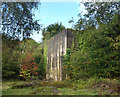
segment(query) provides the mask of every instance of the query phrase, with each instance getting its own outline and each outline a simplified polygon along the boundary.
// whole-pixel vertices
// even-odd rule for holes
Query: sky
[[[80,3],[78,2],[41,2],[41,4],[38,9],[39,10],[37,10],[33,13],[35,13],[34,19],[36,20],[40,20],[39,21],[38,23],[43,25],[42,26],[46,28],[48,25],[58,23],[56,22],[60,23],[61,22],[64,27],[65,25],[65,28],[71,28],[72,26],[73,25],[67,22],[71,19],[72,19],[73,16],[74,19],[76,23],[79,17],[78,16],[78,15],[82,10],[84,14],[84,11],[85,13],[84,6],[82,5],[83,4],[79,5]],[[37,33],[31,36],[36,42],[42,42],[42,31],[40,31],[38,35]]]

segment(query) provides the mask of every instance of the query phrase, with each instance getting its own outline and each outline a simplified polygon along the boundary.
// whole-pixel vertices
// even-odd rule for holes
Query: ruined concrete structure
[[[68,29],[63,30],[61,33],[60,33],[56,35],[49,40],[47,42],[48,47],[47,54],[47,59],[46,74],[46,79],[52,79],[56,81],[58,81],[56,80],[62,81],[62,63],[61,56],[66,54],[66,49],[71,47],[72,45],[73,36],[72,34],[72,30]]]

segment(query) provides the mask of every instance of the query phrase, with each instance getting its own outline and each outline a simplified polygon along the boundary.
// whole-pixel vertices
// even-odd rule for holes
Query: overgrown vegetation
[[[12,40],[11,38],[4,34],[2,34],[2,58],[3,56],[2,65],[2,75],[3,79],[12,79],[10,78],[19,79],[17,78],[22,79],[26,78],[25,79],[32,76],[33,78],[36,74],[37,75],[39,79],[43,79],[45,76],[45,72],[44,59],[43,52],[42,48],[40,48],[39,44],[34,41],[35,40],[30,39],[26,39],[23,41],[16,40]]]
[[[17,38],[15,38],[16,33],[19,37],[20,32],[16,30],[13,27],[13,36],[9,36],[8,34],[2,33],[2,67],[3,87],[3,94],[14,94],[20,91],[25,92],[22,94],[41,95],[45,94],[50,95],[78,94],[97,95],[95,94],[106,95],[116,95],[120,94],[120,85],[119,78],[120,72],[119,68],[120,62],[120,11],[119,13],[120,2],[113,2],[108,4],[106,3],[84,3],[87,13],[83,15],[81,14],[77,15],[81,18],[73,25],[74,32],[73,30],[74,39],[72,47],[66,50],[66,55],[62,56],[63,68],[63,76],[64,80],[62,82],[56,81],[58,82],[49,82],[45,80],[46,69],[47,59],[47,52],[48,48],[46,42],[48,40],[66,28],[62,24],[57,23],[49,25],[47,28],[43,29],[43,44],[37,43],[33,40],[27,37],[31,35],[30,31],[34,30],[38,31],[40,29],[40,25],[37,24],[37,21],[32,21],[32,25],[34,22],[37,27],[27,26],[24,27],[27,31],[23,33],[23,40],[21,41]],[[23,3],[14,3],[12,7],[20,5],[26,7],[28,6]],[[9,79],[19,79],[19,81],[13,82],[5,81]],[[29,3],[30,9],[38,5]],[[9,3],[4,3],[3,5],[7,6],[8,10],[10,6]],[[14,23],[20,19],[16,18]],[[7,26],[3,26],[4,30],[5,30]],[[73,23],[73,20],[68,21]],[[29,25],[30,21],[29,22],[25,25]],[[33,15],[30,15],[29,19]],[[19,27],[19,24],[15,25]],[[6,19],[4,17],[4,22]],[[29,13],[29,10],[26,12]],[[15,16],[17,16],[15,12]],[[44,49],[43,47],[44,44]]]
[[[114,79],[113,80],[107,79],[89,78],[91,79],[83,80],[84,79],[77,80],[73,82],[72,83],[69,79],[69,81],[64,81],[60,82],[58,81],[54,82],[42,81],[37,80],[36,82],[32,81],[32,83],[30,80],[26,81],[16,81],[18,80],[11,81],[13,80],[9,81],[8,80],[3,82],[3,95],[12,95],[10,94],[18,95],[29,95],[27,94],[32,95],[77,95],[75,94],[80,95],[112,95],[110,94],[114,95],[118,95],[120,92],[120,88],[119,86],[120,84],[118,80]],[[18,94],[16,94],[15,90],[16,92],[17,90]]]
[[[107,3],[84,3],[86,10],[87,8],[88,13],[84,14],[84,16],[81,15],[83,14],[79,14],[80,18],[74,25],[73,29],[74,29],[73,33],[75,42],[74,40],[72,47],[66,51],[66,55],[62,56],[63,60],[63,74],[64,78],[73,82],[79,83],[75,86],[75,90],[76,89],[80,87],[84,87],[95,90],[100,94],[104,95],[120,93],[119,82],[119,78],[120,72],[119,68],[120,62],[119,57],[120,59],[120,14],[118,10],[119,3],[110,3],[108,6]],[[71,23],[75,20],[70,20]]]
[[[85,16],[83,19],[81,16],[80,18],[76,24],[74,26],[75,31],[73,32],[75,41],[73,44],[72,48],[67,50],[67,54],[64,57],[64,70],[67,75],[71,79],[73,80],[86,79],[93,77],[102,78],[116,78],[119,76],[120,72],[119,68],[120,60],[119,61],[120,55],[120,21],[119,23],[120,14],[117,10],[118,10],[118,3],[116,3],[112,6],[116,7],[116,10],[115,9],[113,13],[112,11],[112,16],[109,21],[109,22],[105,21],[105,19],[100,21],[96,20],[98,19],[97,17],[105,18],[101,15],[98,16],[98,14],[102,14],[101,9],[96,9],[93,11],[98,11],[97,16],[95,21],[91,22],[90,22],[92,17],[93,20],[92,14],[91,17],[89,14],[91,14],[93,10],[94,9],[90,9],[90,6],[86,5],[86,2],[85,5],[89,10],[87,15],[86,13],[84,16]],[[105,11],[106,9],[105,4],[103,3],[100,4],[96,3],[100,7],[102,7]],[[110,7],[113,5],[109,5],[109,9],[106,10],[114,10]],[[94,6],[92,4],[91,2],[91,6]],[[97,21],[97,23],[94,22]],[[109,18],[109,13],[108,16]],[[87,17],[87,19],[85,18],[86,17]],[[99,21],[99,25],[98,23]]]

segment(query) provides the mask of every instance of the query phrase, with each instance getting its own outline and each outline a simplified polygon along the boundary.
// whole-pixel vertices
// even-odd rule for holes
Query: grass
[[[4,82],[3,80],[2,87],[2,95],[77,95],[75,94],[80,95],[89,95],[93,92],[85,89],[81,90],[77,89],[79,90],[75,90],[71,88],[68,88],[72,86],[67,85],[69,86],[67,87],[62,83],[64,82],[57,82],[51,83],[53,82],[47,82],[45,86],[45,83],[40,81],[37,83],[39,83],[38,85],[34,85],[29,87],[25,87],[21,88],[22,87],[16,87],[15,89],[15,86],[17,86],[21,85],[26,86],[23,84],[27,83],[23,81],[6,81]]]
[[[68,88],[64,88],[60,89],[62,91],[62,95],[93,95],[93,91],[91,90],[81,89],[75,90]],[[98,94],[97,92],[96,94]]]
[[[2,95],[28,95],[28,93],[32,90],[28,88],[24,89],[12,89],[4,90],[2,91]]]
[[[120,90],[119,89],[119,81],[114,79],[113,80],[107,79],[92,79],[92,78],[88,80],[79,80],[75,82],[66,81],[58,82],[60,81],[56,82],[50,82],[38,81],[35,83],[30,82],[32,81],[12,81],[14,80],[4,81],[2,83],[2,94],[5,95],[117,95],[120,93],[116,91]],[[110,93],[111,92],[113,93]]]
[[[52,90],[48,87],[46,87],[42,88],[44,87],[40,87],[38,88],[37,88],[34,90],[30,88],[18,89],[10,89],[4,90],[2,91],[2,95],[92,95],[93,94],[92,91],[84,90],[85,89],[81,90],[73,90],[69,88],[59,88],[57,89],[61,92],[56,93],[52,92]]]

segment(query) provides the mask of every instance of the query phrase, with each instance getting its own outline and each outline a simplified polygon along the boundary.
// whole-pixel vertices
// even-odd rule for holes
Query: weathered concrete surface
[[[61,56],[66,54],[66,49],[71,47],[72,45],[72,40],[73,36],[72,34],[72,30],[68,29],[63,30],[61,33],[60,33],[53,37],[49,40],[47,42],[48,45],[47,58],[46,74],[46,79],[52,79],[56,81],[58,81],[56,80],[62,81],[62,67]]]

